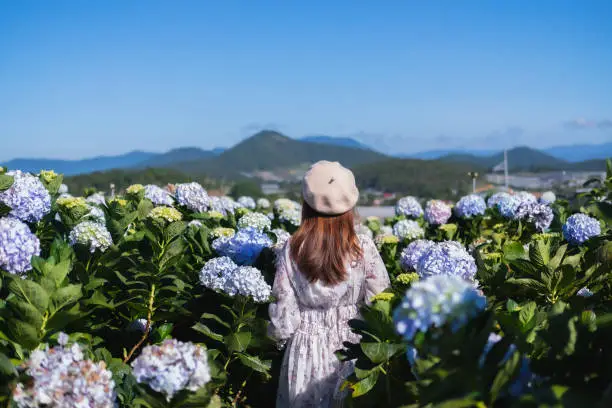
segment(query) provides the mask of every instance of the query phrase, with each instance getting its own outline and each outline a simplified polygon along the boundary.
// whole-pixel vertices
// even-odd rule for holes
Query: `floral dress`
[[[338,390],[339,386],[352,371],[352,364],[339,361],[334,352],[341,349],[344,341],[359,342],[359,337],[351,331],[347,323],[349,319],[357,318],[359,306],[391,285],[383,262],[372,239],[364,235],[359,235],[364,258],[350,264],[347,268],[347,280],[334,286],[327,286],[320,282],[309,283],[289,257],[290,240],[278,255],[276,275],[273,287],[273,295],[277,301],[269,306],[270,324],[268,334],[282,345],[286,343],[286,349],[282,365],[276,404],[277,408],[302,408],[311,407],[324,408],[342,405],[345,394]]]

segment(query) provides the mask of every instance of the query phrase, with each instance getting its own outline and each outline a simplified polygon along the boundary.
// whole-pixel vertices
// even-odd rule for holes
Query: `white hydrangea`
[[[238,198],[237,203],[239,207],[248,209],[253,210],[255,209],[257,205],[255,200],[251,197],[247,196],[242,196]]]
[[[394,224],[393,229],[393,234],[401,240],[412,240],[422,238],[424,237],[424,231],[422,227],[416,221],[412,220],[401,220]]]
[[[69,240],[71,245],[79,244],[88,247],[91,253],[95,252],[97,248],[103,252],[109,248],[113,243],[112,238],[106,227],[96,222],[90,221],[83,221],[74,227],[74,228],[69,235]]]
[[[266,209],[270,208],[270,204],[271,205],[269,200],[265,198],[261,198],[257,200],[257,207],[262,209]]]
[[[271,221],[265,214],[254,212],[250,212],[243,215],[239,220],[237,224],[238,229],[249,227],[253,227],[260,231],[268,230],[271,226]]]

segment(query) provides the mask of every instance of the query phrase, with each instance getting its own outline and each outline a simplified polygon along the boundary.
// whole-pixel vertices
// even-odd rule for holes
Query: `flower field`
[[[301,204],[288,200],[212,197],[197,183],[179,184],[171,191],[152,185],[131,185],[123,195],[111,197],[98,193],[85,197],[72,196],[62,182],[62,176],[48,170],[36,175],[2,169],[0,177],[0,406],[18,407],[273,407],[282,353],[266,332],[276,253],[300,224]],[[361,308],[362,319],[351,321],[351,329],[362,337],[359,344],[346,343],[337,358],[356,362],[354,372],[345,383],[348,407],[494,407],[543,406],[612,407],[612,163],[608,162],[607,180],[590,184],[590,191],[568,201],[546,194],[538,199],[530,193],[497,193],[487,198],[471,194],[453,203],[404,197],[397,202],[395,218],[364,218],[355,228],[375,239],[393,285]]]

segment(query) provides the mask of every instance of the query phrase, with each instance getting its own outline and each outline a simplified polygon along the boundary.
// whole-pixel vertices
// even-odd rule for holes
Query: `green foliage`
[[[249,196],[255,198],[262,197],[263,195],[260,184],[254,181],[250,180],[243,180],[235,183],[232,187],[230,191],[230,195],[236,199],[241,196]]]

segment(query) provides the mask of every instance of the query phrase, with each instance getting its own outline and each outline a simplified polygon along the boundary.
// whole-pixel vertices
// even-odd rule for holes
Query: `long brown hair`
[[[353,210],[340,215],[332,216],[325,215],[317,212],[304,202],[302,208],[302,219],[300,227],[291,237],[290,252],[291,258],[310,282],[321,281],[326,284],[333,285],[344,281],[346,277],[345,263],[362,257],[362,252],[354,226],[354,214]]]

